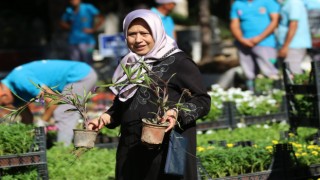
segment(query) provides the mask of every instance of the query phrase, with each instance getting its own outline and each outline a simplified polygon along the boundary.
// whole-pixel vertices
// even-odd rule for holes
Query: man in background
[[[44,60],[40,61],[34,61],[17,67],[10,72],[0,83],[0,105],[8,107],[20,107],[33,98],[42,96],[42,90],[36,87],[32,82],[39,85],[47,91],[53,92],[49,89],[54,87],[54,89],[62,93],[69,92],[69,90],[72,86],[72,92],[81,96],[83,95],[84,91],[88,92],[96,86],[97,77],[96,72],[90,66],[85,63],[68,60]],[[67,146],[71,144],[73,137],[73,130],[76,126],[80,118],[80,114],[74,111],[70,112],[65,112],[66,110],[74,107],[70,105],[64,104],[59,106],[54,105],[47,107],[42,115],[33,122],[33,115],[28,107],[21,114],[21,122],[28,124],[34,123],[38,126],[46,126],[51,118],[52,116],[54,118],[58,131],[57,141],[63,143]],[[50,99],[44,99],[46,104],[50,103]]]
[[[67,7],[63,15],[62,16],[60,24],[62,28],[70,31],[69,38],[68,40],[70,45],[70,59],[79,61],[83,61],[91,65],[92,59],[92,55],[96,42],[94,35],[103,23],[105,18],[99,14],[99,10],[92,5],[87,3],[82,3],[81,0],[70,0],[70,7]],[[95,24],[95,19],[98,21]]]
[[[175,24],[171,16],[169,15],[175,7],[179,0],[156,0],[156,7],[152,7],[151,10],[152,11],[159,15],[161,19],[165,29],[166,33],[172,38],[176,40],[177,36],[176,35],[175,28]]]
[[[236,45],[238,48],[240,64],[247,78],[246,84],[248,89],[254,91],[254,81],[259,71],[266,76],[273,79],[277,79],[278,75],[278,71],[274,64],[277,57],[276,38],[274,32],[278,24],[280,5],[274,0],[235,0],[232,6],[230,16],[231,20],[230,27],[232,33],[236,40]]]
[[[303,73],[301,66],[301,64],[307,52],[306,53],[307,48],[311,48],[311,37],[308,20],[308,15],[307,10],[302,0],[277,0],[281,5],[281,11],[280,9],[281,19],[278,29],[278,40],[280,45],[280,49],[278,53],[279,57],[284,59],[284,62],[287,62],[288,69],[294,74],[299,74]]]

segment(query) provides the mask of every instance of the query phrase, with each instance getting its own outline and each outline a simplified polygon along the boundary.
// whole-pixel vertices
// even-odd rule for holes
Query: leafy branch
[[[21,100],[22,101],[27,103],[17,108],[5,106],[0,106],[0,109],[10,112],[5,115],[6,116],[1,117],[0,122],[0,123],[9,122],[14,122],[19,115],[27,108],[30,104],[35,102],[38,101],[38,97],[33,98],[28,101],[26,101],[15,93],[13,92],[12,92],[14,96]]]
[[[47,108],[54,105],[61,105],[65,104],[72,105],[73,107],[69,109],[68,109],[64,112],[72,112],[76,111],[79,112],[84,121],[83,127],[86,129],[87,128],[89,119],[88,114],[88,109],[87,104],[91,98],[95,96],[96,94],[91,92],[91,91],[88,92],[84,89],[83,97],[73,92],[73,84],[62,93],[57,90],[56,91],[56,86],[54,87],[44,87],[31,81],[32,84],[36,87],[42,91],[41,95],[31,99],[31,100],[27,101],[24,105],[18,108],[12,108],[1,106],[0,107],[0,108],[8,111],[11,113],[6,114],[0,121],[1,122],[9,120],[12,121],[16,119],[16,117],[20,115],[30,104],[39,101],[44,103],[44,99],[49,99],[49,103],[47,104],[46,105],[46,109]],[[15,94],[18,98],[24,101],[25,101],[17,95]]]
[[[42,93],[42,98],[46,98],[50,99],[50,102],[46,105],[46,109],[47,108],[54,105],[62,105],[66,104],[71,105],[74,107],[69,109],[68,109],[64,112],[79,112],[79,113],[84,120],[84,122],[83,127],[86,129],[88,125],[88,121],[89,121],[87,104],[90,99],[96,95],[96,94],[91,92],[91,91],[88,92],[84,89],[83,97],[73,92],[73,84],[62,93],[55,89],[50,87],[46,88],[45,88],[38,84],[34,84],[37,88],[41,89]]]
[[[121,67],[128,79],[119,82],[103,85],[100,87],[119,87],[120,89],[128,85],[134,85],[144,87],[150,90],[156,96],[156,101],[151,103],[157,106],[157,112],[149,112],[155,115],[155,118],[151,120],[150,119],[151,123],[159,123],[162,118],[169,109],[170,107],[169,95],[168,91],[169,89],[168,85],[171,80],[176,74],[172,74],[168,80],[162,79],[156,72],[152,71],[150,67],[143,60],[139,60],[132,66],[128,66],[121,64]],[[181,101],[184,96],[187,95],[191,96],[191,92],[187,89],[183,89],[182,93],[177,103],[170,103],[178,110],[190,111],[188,108],[184,107]]]

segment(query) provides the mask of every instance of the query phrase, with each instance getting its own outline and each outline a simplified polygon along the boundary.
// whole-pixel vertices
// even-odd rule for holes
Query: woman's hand
[[[98,131],[104,127],[105,126],[109,124],[110,124],[110,120],[111,116],[107,114],[105,113],[103,114],[97,118],[95,118],[89,121],[88,126],[88,130],[93,130]]]
[[[169,125],[168,128],[164,131],[167,132],[173,128],[176,124],[177,120],[178,112],[176,109],[170,109],[164,114],[166,115],[162,118],[162,122],[166,122],[165,121],[169,122]]]

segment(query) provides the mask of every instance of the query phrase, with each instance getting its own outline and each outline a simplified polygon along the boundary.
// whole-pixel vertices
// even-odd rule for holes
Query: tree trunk
[[[201,55],[201,61],[205,61],[210,60],[211,56],[212,37],[212,31],[210,27],[210,19],[211,15],[210,10],[210,4],[209,0],[200,0],[199,3],[199,17],[200,21],[201,37],[202,50]]]

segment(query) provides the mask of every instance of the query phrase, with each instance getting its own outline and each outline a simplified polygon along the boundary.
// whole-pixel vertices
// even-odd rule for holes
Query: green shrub
[[[0,133],[1,131],[0,140],[0,155],[17,154],[25,153],[29,151],[34,141],[34,126],[22,124],[23,123],[2,123],[0,126]]]
[[[21,166],[23,167],[18,167],[6,168],[2,170],[1,176],[1,180],[32,180],[37,179],[38,175],[37,171],[36,166]]]
[[[102,128],[99,132],[104,135],[107,135],[109,137],[118,137],[120,132],[120,128],[119,126],[113,129],[110,129],[106,127]]]
[[[222,130],[210,131],[205,134],[199,134],[197,137],[198,144],[197,151],[197,155],[210,176],[214,178],[249,173],[267,170],[271,163],[273,155],[273,148],[275,144],[282,143],[291,143],[292,145],[299,164],[308,166],[312,164],[316,164],[320,163],[320,146],[314,144],[310,137],[312,137],[317,132],[317,128],[308,128],[302,127],[298,128],[297,135],[290,133],[287,138],[280,138],[280,132],[288,131],[289,125],[282,123],[272,124],[256,125],[244,128],[240,128],[233,130]],[[238,141],[252,141],[253,145],[250,147],[246,147],[236,146]],[[224,141],[226,142],[226,146],[222,146],[217,142]],[[214,144],[208,144],[209,141],[214,141]]]
[[[116,149],[102,149],[94,148],[87,151],[82,154],[74,154],[73,147],[54,146],[49,150],[47,152],[48,166],[49,174],[49,178],[53,180],[68,179],[75,179],[98,180],[103,180],[114,179],[115,175],[115,155]]]
[[[234,102],[236,106],[237,113],[241,116],[255,116],[271,114],[280,112],[280,107],[282,103],[282,98],[285,92],[277,89],[270,91],[270,94],[264,95],[256,95],[249,91],[243,91],[239,88],[231,88],[225,91],[218,85],[213,85],[211,90],[208,92],[211,97],[211,105],[209,113],[205,117],[201,118],[201,121],[214,121],[220,118],[222,114],[223,110],[223,102]]]

